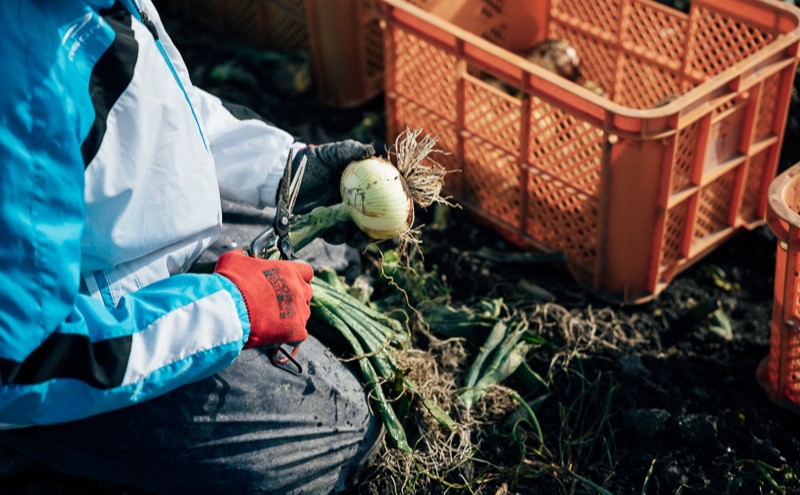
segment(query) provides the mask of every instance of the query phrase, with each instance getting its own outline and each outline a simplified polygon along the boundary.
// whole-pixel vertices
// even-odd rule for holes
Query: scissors
[[[280,258],[284,260],[295,259],[294,249],[289,234],[290,219],[297,198],[308,158],[303,157],[297,167],[297,172],[293,174],[293,166],[294,152],[290,150],[283,176],[280,183],[275,214],[272,224],[256,236],[245,250],[250,257],[266,257],[267,252],[274,246],[280,254]],[[269,350],[270,358],[274,364],[296,374],[302,374],[303,368],[294,358],[298,349],[298,345],[290,352],[285,350],[282,346],[278,346]],[[289,361],[298,369],[292,370],[284,366]],[[277,357],[278,353],[284,354],[282,358]]]
[[[256,236],[246,250],[248,255],[252,257],[263,257],[269,248],[276,246],[283,260],[290,260],[295,258],[293,245],[289,236],[289,228],[291,215],[299,192],[307,161],[305,155],[301,160],[294,175],[292,163],[294,158],[294,151],[290,150],[283,176],[280,183],[275,216],[271,225]]]

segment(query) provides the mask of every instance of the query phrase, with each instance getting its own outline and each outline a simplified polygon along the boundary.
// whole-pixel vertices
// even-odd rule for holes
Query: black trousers
[[[301,346],[297,359],[303,366],[302,374],[297,375],[276,367],[261,350],[247,350],[228,368],[210,378],[185,386],[163,396],[132,407],[61,425],[0,431],[0,443],[36,461],[68,474],[125,484],[161,494],[254,494],[271,493],[294,494],[328,494],[345,490],[368,457],[381,444],[382,428],[379,419],[372,415],[361,382],[351,370],[331,356],[319,341],[312,337]]]

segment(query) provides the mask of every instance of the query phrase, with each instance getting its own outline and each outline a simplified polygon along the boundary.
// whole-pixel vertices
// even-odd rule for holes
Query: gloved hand
[[[228,278],[240,289],[247,309],[251,326],[250,334],[244,348],[260,346],[277,347],[283,344],[296,346],[308,338],[306,324],[310,316],[310,302],[313,292],[310,283],[313,276],[313,269],[310,265],[300,262],[272,260],[266,260],[247,256],[240,250],[234,250],[222,254],[216,264],[215,272]]]
[[[293,170],[296,171],[303,157],[308,158],[300,189],[294,208],[294,213],[302,214],[310,211],[315,207],[332,205],[341,201],[340,188],[341,175],[346,166],[353,161],[369,158],[375,154],[373,146],[353,140],[346,140],[316,146],[310,145],[300,150],[293,160]]]

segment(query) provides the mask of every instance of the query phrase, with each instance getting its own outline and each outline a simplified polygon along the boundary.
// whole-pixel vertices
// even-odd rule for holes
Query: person
[[[374,154],[372,146],[348,140],[312,146],[192,85],[187,68],[150,0],[8,0],[0,3],[0,19],[5,27],[0,43],[0,160],[0,432],[0,445],[25,458],[69,474],[110,481],[157,493],[338,493],[353,484],[370,453],[380,446],[382,426],[369,409],[366,393],[356,375],[307,332],[313,268],[298,261],[269,261],[247,256],[239,249],[223,253],[211,274],[187,271],[221,232],[221,199],[261,208],[273,205],[290,150],[308,161],[295,210],[300,212],[339,200],[338,179],[347,162]],[[292,373],[272,362],[272,356],[281,345],[298,346],[303,371]]]

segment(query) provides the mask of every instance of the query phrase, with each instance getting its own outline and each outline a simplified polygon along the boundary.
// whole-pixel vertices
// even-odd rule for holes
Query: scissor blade
[[[286,206],[288,214],[293,211],[299,192],[307,162],[307,157],[303,156],[298,166],[298,168],[291,182],[287,196]]]
[[[282,179],[279,194],[277,208],[278,206],[278,216],[283,212],[289,214],[291,211],[290,205],[291,201],[292,168],[292,163],[294,155],[293,151],[290,149],[287,160]]]

